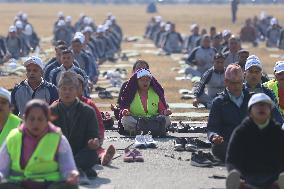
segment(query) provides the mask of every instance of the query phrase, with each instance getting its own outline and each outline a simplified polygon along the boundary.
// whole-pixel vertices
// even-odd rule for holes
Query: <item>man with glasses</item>
[[[212,105],[208,120],[207,129],[208,138],[212,145],[212,152],[214,156],[224,162],[225,160],[226,151],[228,142],[233,131],[242,121],[247,115],[247,107],[250,95],[247,91],[243,90],[243,81],[244,75],[242,70],[240,66],[236,64],[230,64],[227,68],[225,72],[225,77],[224,82],[226,89],[214,99]]]

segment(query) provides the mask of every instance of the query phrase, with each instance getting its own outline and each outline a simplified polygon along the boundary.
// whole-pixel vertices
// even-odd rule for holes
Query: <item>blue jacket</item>
[[[213,101],[208,120],[207,127],[207,132],[208,138],[211,142],[212,141],[212,137],[217,134],[218,135],[222,136],[224,138],[225,142],[228,142],[233,131],[243,120],[247,115],[248,113],[248,102],[251,96],[246,90],[243,90],[244,97],[243,102],[240,108],[232,101],[231,100],[227,91],[228,90],[224,90],[224,92],[220,93]]]

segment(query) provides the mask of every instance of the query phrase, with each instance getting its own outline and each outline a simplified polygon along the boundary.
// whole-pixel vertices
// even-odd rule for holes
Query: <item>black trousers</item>
[[[221,143],[223,144],[212,144],[212,151],[213,155],[223,162],[225,162],[227,149],[228,143],[226,142]]]
[[[99,163],[99,159],[96,150],[94,150],[87,148],[85,148],[83,149],[74,155],[74,157],[77,168],[84,170],[82,171],[92,168],[95,164]]]

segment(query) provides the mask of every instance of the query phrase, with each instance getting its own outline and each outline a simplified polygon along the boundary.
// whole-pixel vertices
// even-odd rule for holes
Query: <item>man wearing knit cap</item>
[[[268,47],[278,47],[278,43],[280,36],[281,28],[278,23],[278,20],[276,18],[272,18],[270,21],[270,25],[268,29],[267,28],[266,38],[267,36],[266,45]]]
[[[273,101],[268,96],[263,93],[259,93],[252,96],[248,103],[248,117],[244,119],[240,125],[236,128],[232,134],[228,147],[226,159],[226,163],[229,173],[226,182],[226,189],[239,189],[243,188],[260,189],[284,189],[284,164],[283,166],[284,152],[283,148],[284,142],[284,132],[282,128],[282,124],[273,121],[272,116],[272,109],[274,105]]]
[[[201,36],[199,34],[199,26],[196,24],[192,24],[190,27],[190,31],[192,34],[187,37],[186,38],[184,41],[183,50],[184,48],[184,53],[190,53],[195,47],[199,46],[198,41],[200,41]]]
[[[231,64],[235,63],[239,61],[238,58],[239,58],[238,56],[238,52],[241,48],[241,46],[239,38],[233,37],[232,36],[229,40],[229,43],[228,48],[229,48],[227,52],[224,52],[224,56],[226,57],[225,62],[225,67],[226,67],[230,64]]]
[[[33,57],[29,57],[24,63],[25,68],[26,66],[26,73],[27,79],[21,82],[20,84],[16,85],[12,91],[11,98],[12,103],[14,107],[14,113],[19,116],[22,117],[24,112],[25,106],[27,102],[33,99],[40,99],[45,101],[50,104],[54,101],[58,99],[58,96],[57,89],[53,84],[49,83],[42,78],[43,76],[43,70],[44,66],[42,60],[35,56],[31,56]]]
[[[10,26],[9,29],[9,33],[5,40],[7,51],[7,56],[10,58],[18,59],[23,53],[23,45],[21,40],[17,35],[17,28],[14,26]]]
[[[263,85],[272,90],[276,98],[277,102],[278,105],[279,103],[279,108],[282,115],[283,117],[284,113],[284,61],[277,61],[274,68],[274,72],[276,80],[272,80],[265,83]]]
[[[183,40],[180,33],[178,32],[176,32],[175,25],[176,24],[171,24],[170,27],[170,29],[166,36],[165,36],[164,40],[161,45],[162,45],[163,50],[168,54],[175,53],[181,53],[182,48]]]
[[[276,106],[273,107],[272,112],[272,120],[273,118],[275,122],[283,123],[283,119],[281,114],[278,108],[278,104],[276,98],[274,94],[271,90],[266,87],[262,85],[262,65],[259,59],[254,58],[250,58],[246,61],[245,68],[245,75],[244,90],[248,91],[250,93],[263,93],[269,96],[274,102]]]
[[[208,139],[212,144],[212,154],[222,161],[224,161],[228,142],[231,135],[233,131],[241,122],[247,115],[247,107],[250,95],[247,91],[243,90],[243,81],[244,75],[240,66],[236,64],[231,64],[226,68],[224,81],[226,89],[216,97],[213,101],[208,120],[207,129]]]
[[[1,146],[11,130],[17,127],[21,123],[21,119],[15,115],[11,113],[11,107],[12,109],[11,100],[11,95],[9,91],[1,87],[0,88],[0,146]]]

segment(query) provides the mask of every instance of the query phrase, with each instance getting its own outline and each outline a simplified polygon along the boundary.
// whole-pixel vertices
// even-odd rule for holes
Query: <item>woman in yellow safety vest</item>
[[[149,70],[145,69],[140,69],[130,78],[121,96],[121,122],[125,130],[131,133],[136,133],[137,124],[139,117],[150,118],[159,116],[165,118],[165,124],[163,127],[167,127],[170,123],[169,115],[172,113],[167,107],[167,105],[164,94],[164,90],[154,77],[152,75]]]
[[[60,129],[49,122],[49,109],[47,104],[41,100],[32,100],[26,104],[24,123],[11,131],[6,138],[0,151],[0,189],[77,189],[78,187],[79,174],[76,167],[70,146],[66,138],[62,134]],[[7,180],[7,183],[2,181]]]
[[[8,135],[11,130],[19,126],[21,122],[21,119],[15,115],[11,113],[11,95],[9,91],[1,87],[0,88],[0,146],[1,146],[3,142]]]

